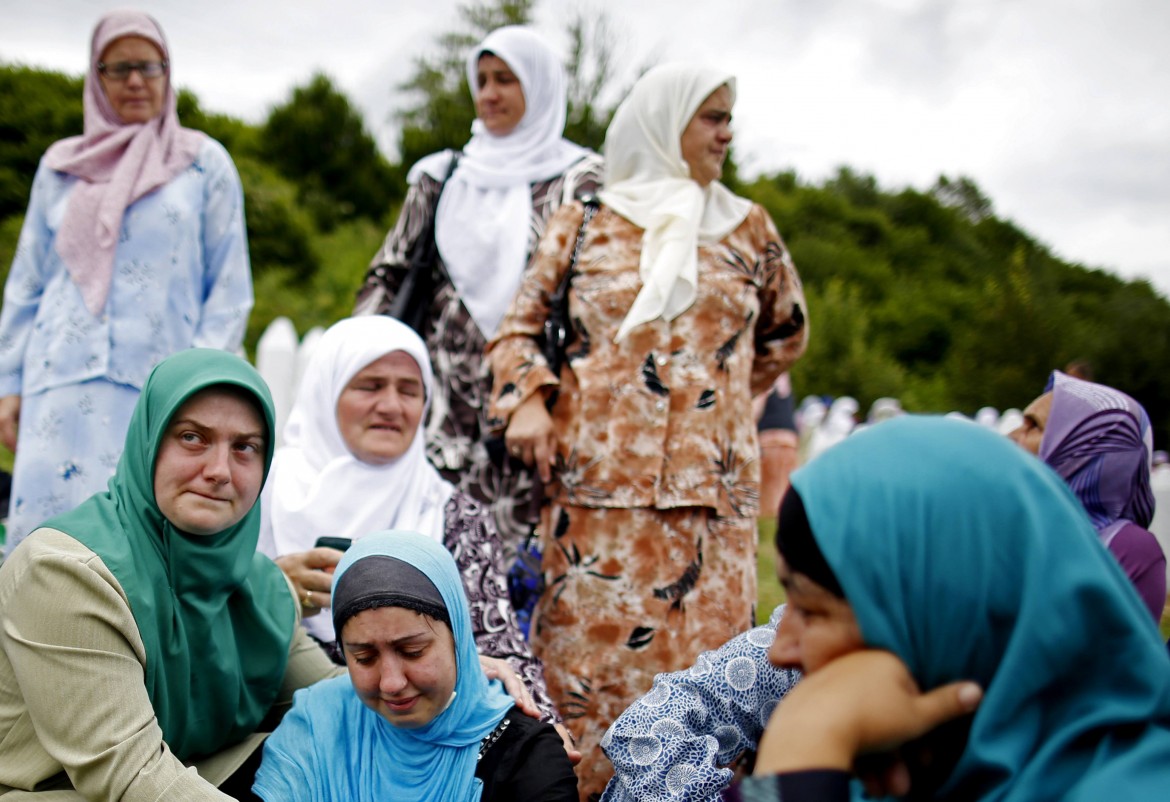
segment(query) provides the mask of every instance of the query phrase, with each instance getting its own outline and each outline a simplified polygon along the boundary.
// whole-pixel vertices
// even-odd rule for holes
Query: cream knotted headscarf
[[[711,93],[725,84],[735,98],[735,78],[723,72],[698,66],[673,64],[656,67],[639,79],[617,111],[605,137],[605,188],[599,195],[604,204],[645,231],[639,268],[643,286],[614,339],[619,342],[633,327],[659,317],[670,321],[688,308],[695,299],[697,280],[697,249],[699,241],[718,242],[741,225],[752,205],[715,181],[704,188],[692,179],[681,149],[681,137],[696,111]]]

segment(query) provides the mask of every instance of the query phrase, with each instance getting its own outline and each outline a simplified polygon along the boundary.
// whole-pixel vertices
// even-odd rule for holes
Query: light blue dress
[[[783,604],[774,611],[768,623],[737,636],[718,649],[701,654],[692,668],[658,675],[651,690],[635,702],[609,727],[600,744],[614,765],[615,774],[601,798],[603,802],[702,802],[719,799],[720,791],[731,783],[732,771],[725,767],[746,751],[754,751],[775,706],[800,677],[799,672],[778,669],[769,663],[767,655],[783,612]]]
[[[71,509],[93,493],[103,490],[119,459],[136,398],[152,368],[169,354],[194,346],[239,351],[253,300],[240,179],[223,145],[208,137],[193,164],[165,185],[131,204],[124,214],[108,300],[100,316],[91,315],[53,245],[72,189],[79,179],[40,164],[17,249],[5,288],[0,323],[0,395],[21,394],[22,403],[5,553],[49,516]]]

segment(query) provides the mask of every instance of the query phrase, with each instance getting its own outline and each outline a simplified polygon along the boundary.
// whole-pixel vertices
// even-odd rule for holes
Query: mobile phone
[[[341,551],[345,551],[353,544],[350,538],[322,536],[317,539],[314,547],[324,547],[336,549]]]

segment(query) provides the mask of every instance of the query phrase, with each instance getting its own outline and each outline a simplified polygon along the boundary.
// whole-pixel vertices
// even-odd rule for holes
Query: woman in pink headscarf
[[[37,172],[17,251],[6,285],[0,323],[0,442],[16,452],[6,554],[45,518],[70,509],[105,486],[119,458],[132,410],[147,374],[167,355],[194,346],[239,350],[252,300],[240,178],[221,144],[178,123],[169,49],[159,24],[145,13],[121,11],[105,15],[95,27],[84,93],[84,134],[57,142],[46,153]]]

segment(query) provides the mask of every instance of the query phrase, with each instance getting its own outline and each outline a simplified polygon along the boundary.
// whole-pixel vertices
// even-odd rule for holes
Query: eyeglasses
[[[110,65],[100,61],[97,66],[99,72],[108,79],[116,81],[124,81],[128,79],[131,73],[137,71],[143,79],[152,79],[162,77],[168,70],[168,61],[138,61],[136,62],[117,62]]]

